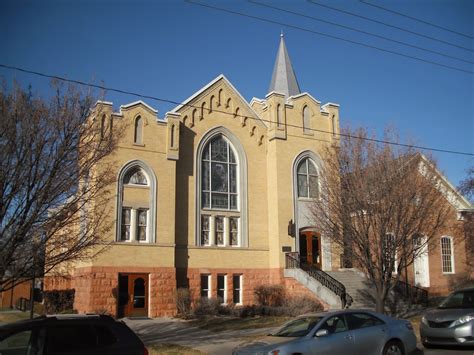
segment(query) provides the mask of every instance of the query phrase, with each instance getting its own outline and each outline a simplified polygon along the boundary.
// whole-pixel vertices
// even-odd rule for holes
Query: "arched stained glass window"
[[[205,147],[203,151],[201,164],[202,172],[201,188],[202,193],[201,204],[201,208],[233,210],[237,210],[238,195],[237,182],[237,163],[233,149],[227,140],[222,135],[218,135],[209,142]]]
[[[199,173],[197,184],[198,201],[197,244],[203,246],[244,247],[248,245],[246,230],[247,226],[245,190],[246,182],[245,156],[239,142],[228,132],[229,136],[222,133],[214,134],[204,140],[202,148],[198,149]],[[215,131],[227,131],[223,128],[219,128]]]
[[[142,185],[146,185],[148,184],[146,176],[140,168],[134,168],[127,172],[127,173],[124,177],[124,184]]]

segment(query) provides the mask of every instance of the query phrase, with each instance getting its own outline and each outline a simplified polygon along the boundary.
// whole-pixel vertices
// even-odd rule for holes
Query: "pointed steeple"
[[[280,44],[277,55],[274,67],[273,72],[271,83],[269,88],[269,92],[276,91],[282,93],[287,97],[299,94],[301,93],[295,74],[293,70],[289,56],[285,44],[283,32],[282,31],[280,38]]]

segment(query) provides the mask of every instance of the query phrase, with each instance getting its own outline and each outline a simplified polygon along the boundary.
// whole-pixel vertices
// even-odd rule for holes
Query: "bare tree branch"
[[[90,93],[83,93],[73,86],[64,87],[53,82],[54,94],[49,100],[41,99],[15,85],[9,92],[4,85],[0,94],[0,289],[5,290],[26,279],[39,276],[65,262],[91,257],[91,253],[101,249],[96,247],[104,244],[104,237],[111,225],[106,223],[107,203],[111,196],[110,187],[115,178],[111,166],[111,154],[115,149],[120,132],[112,128],[110,116],[106,127],[101,127],[101,108],[99,104],[91,111],[95,101]]]
[[[363,129],[348,131],[336,147],[328,148],[322,175],[324,176],[321,198],[313,203],[311,210],[315,225],[321,226],[325,234],[329,238],[344,251],[343,259],[352,262],[366,272],[376,291],[376,309],[383,312],[386,298],[395,285],[400,276],[431,243],[431,241],[445,225],[450,212],[447,201],[439,189],[440,180],[435,168],[435,162],[408,148],[399,148],[363,139],[368,137],[367,131]],[[386,131],[387,140],[395,139],[392,132]]]

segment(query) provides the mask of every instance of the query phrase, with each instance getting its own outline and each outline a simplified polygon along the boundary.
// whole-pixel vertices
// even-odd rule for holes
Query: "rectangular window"
[[[137,212],[137,238],[135,238],[139,241],[144,241],[148,238],[146,238],[147,222],[147,214],[148,210],[146,209],[138,209]]]
[[[442,272],[445,273],[454,273],[453,261],[452,248],[452,239],[447,237],[442,237],[441,240],[441,244],[442,266]]]
[[[233,275],[233,303],[238,305],[241,304],[242,304],[242,275]]]
[[[216,216],[215,219],[216,242],[218,244],[217,245],[221,246],[224,245],[224,217],[220,216]]]
[[[131,209],[129,208],[122,208],[121,229],[121,240],[123,241],[128,240],[126,241],[130,240],[131,217]]]
[[[235,217],[230,217],[229,220],[229,229],[230,237],[229,244],[232,246],[238,246],[239,242],[238,237],[238,225],[239,219]]]
[[[211,296],[211,275],[201,275],[201,297],[208,298],[212,297]]]
[[[201,245],[209,245],[210,225],[210,216],[208,215],[202,215],[201,218]]]
[[[217,295],[221,302],[223,303],[227,303],[227,295],[226,275],[218,275],[217,278]]]

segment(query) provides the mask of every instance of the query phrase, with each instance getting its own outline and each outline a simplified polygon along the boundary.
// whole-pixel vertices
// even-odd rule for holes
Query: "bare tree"
[[[472,166],[466,170],[467,175],[465,179],[461,181],[457,189],[471,201],[474,199],[474,166]]]
[[[110,184],[115,180],[110,167],[111,161],[110,156],[116,145],[118,134],[112,128],[111,121],[102,117],[99,104],[91,112],[94,102],[91,93],[82,92],[76,87],[66,87],[53,83],[54,94],[47,100],[39,98],[15,85],[11,91],[2,86],[0,96],[0,290],[6,290],[25,280],[40,276],[65,262],[90,257],[95,246],[103,245],[104,235],[110,228],[104,217],[107,213],[106,203],[110,196]]]
[[[375,290],[376,311],[383,312],[388,294],[395,286],[406,267],[412,264],[417,256],[425,250],[434,236],[445,226],[449,213],[449,206],[441,190],[440,181],[435,162],[410,149],[372,141],[366,130],[360,129],[355,131],[347,130],[338,145],[328,150],[323,171],[321,198],[314,202],[311,209],[315,222],[344,252],[344,259],[349,259],[366,272]],[[387,140],[396,140],[395,135],[386,132]]]

